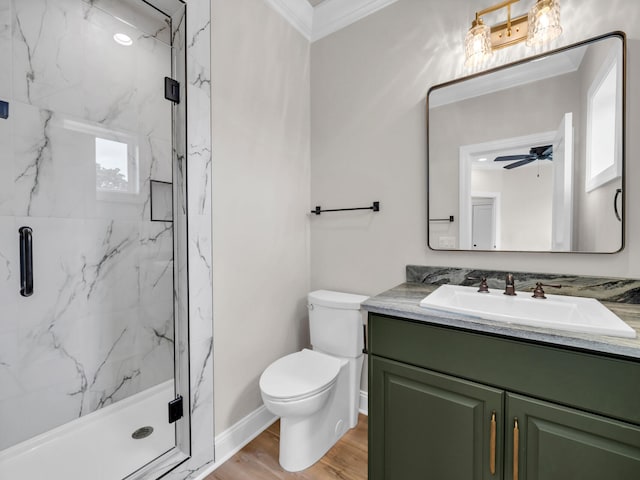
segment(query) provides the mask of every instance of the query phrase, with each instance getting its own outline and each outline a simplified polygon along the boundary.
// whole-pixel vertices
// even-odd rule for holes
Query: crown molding
[[[311,40],[313,19],[314,9],[308,1],[304,0],[264,0],[269,5],[303,35],[306,39]]]
[[[398,0],[326,0],[313,9],[313,26],[311,38],[312,42],[318,40],[335,32],[387,6],[396,2]]]
[[[333,33],[395,2],[398,0],[326,0],[314,8],[307,0],[263,0],[269,5],[311,42],[315,41]]]

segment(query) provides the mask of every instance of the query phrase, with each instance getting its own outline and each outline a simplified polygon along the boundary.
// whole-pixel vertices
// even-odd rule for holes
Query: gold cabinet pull
[[[496,468],[496,413],[494,410],[492,413],[490,428],[490,473],[494,476]]]
[[[518,466],[519,444],[519,435],[518,420],[516,416],[514,424],[513,437],[513,480],[518,480]]]

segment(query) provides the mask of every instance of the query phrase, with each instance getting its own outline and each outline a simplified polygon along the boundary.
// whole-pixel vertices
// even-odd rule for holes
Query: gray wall
[[[365,205],[374,200],[382,202],[380,213],[322,215],[311,220],[311,289],[326,288],[366,294],[376,294],[404,281],[406,264],[487,268],[637,278],[640,274],[640,243],[631,241],[640,235],[640,216],[627,208],[626,249],[618,254],[604,254],[436,252],[427,248],[425,105],[426,93],[431,86],[468,74],[463,65],[463,39],[475,12],[487,6],[485,0],[452,0],[445,2],[418,0],[401,0],[311,45],[311,203],[336,207]],[[555,46],[566,45],[616,30],[626,31],[629,41],[628,69],[628,132],[639,131],[640,92],[632,87],[640,80],[638,60],[640,33],[640,3],[635,0],[618,0],[605,4],[597,0],[564,0],[562,4],[563,35],[555,42]],[[627,186],[640,185],[640,167],[635,160],[640,150],[640,138],[629,135],[627,145]],[[487,67],[498,66],[536,53],[521,44],[498,52]],[[640,204],[640,190],[629,188],[626,199],[627,206]],[[514,5],[514,14],[524,13],[530,2]]]
[[[260,406],[259,376],[269,363],[308,344],[306,296],[309,290],[309,236],[308,227],[309,191],[309,111],[310,107],[309,42],[262,0],[214,0],[212,4],[213,32],[212,42],[213,138],[213,234],[215,430],[219,434]]]
[[[475,11],[487,6],[485,0],[401,0],[366,18],[310,45],[298,32],[260,0],[212,0],[213,50],[214,213],[215,393],[216,429],[217,435],[260,405],[258,376],[271,361],[308,343],[305,296],[310,289],[327,288],[373,295],[403,281],[406,263],[637,277],[640,273],[640,246],[629,245],[620,255],[593,255],[437,252],[428,251],[426,233],[425,99],[428,87],[464,75],[461,43]],[[625,30],[630,38],[630,85],[640,77],[633,53],[638,51],[640,4],[634,0],[620,0],[606,6],[596,0],[562,2],[564,33],[556,45],[568,44],[617,29]],[[356,212],[308,218],[308,206],[345,207],[366,205],[375,200],[382,201],[381,213]],[[497,53],[491,67],[529,56],[533,52],[520,45]],[[630,108],[629,131],[638,130],[638,95],[630,87],[628,101]],[[627,239],[640,234],[640,220],[633,212],[628,215]],[[640,168],[628,163],[628,185],[639,184]],[[628,159],[633,159],[640,146],[640,139],[629,138]],[[627,205],[639,204],[640,192],[629,192]],[[514,5],[515,14],[522,13],[529,5]]]
[[[640,245],[629,241],[640,234],[640,220],[635,212],[627,212],[627,248],[619,254],[609,255],[436,252],[428,250],[426,235],[425,96],[430,86],[464,75],[462,41],[475,10],[486,6],[484,1],[427,2],[422,0],[402,0],[312,45],[312,150],[311,203],[344,206],[366,204],[373,200],[381,200],[381,212],[375,214],[322,216],[311,221],[311,288],[328,288],[374,294],[403,281],[405,263],[535,271],[637,277],[640,273]],[[556,45],[569,44],[618,29],[626,31],[629,39],[628,132],[638,129],[638,92],[633,87],[640,77],[637,59],[638,51],[640,4],[633,0],[621,0],[606,6],[595,0],[562,2],[564,33]],[[640,139],[630,137],[627,146],[627,185],[638,185],[640,171],[634,159],[640,147]],[[533,52],[521,44],[497,53],[489,67],[530,56]],[[628,190],[627,205],[638,205],[640,191]]]

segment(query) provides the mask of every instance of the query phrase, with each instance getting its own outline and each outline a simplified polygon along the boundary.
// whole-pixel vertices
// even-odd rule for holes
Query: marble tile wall
[[[171,222],[150,222],[149,180],[172,181],[171,105],[163,97],[163,78],[172,74],[168,27],[159,17],[138,21],[134,11],[132,24],[142,25],[143,31],[118,21],[101,9],[98,1],[88,3],[78,0],[0,0],[0,62],[11,67],[0,69],[0,99],[11,103],[9,119],[0,119],[0,343],[0,450],[173,377],[173,227]],[[34,230],[34,295],[25,299],[19,295],[18,228],[26,224]],[[97,137],[127,148],[120,173],[127,171],[126,182],[115,174],[107,158],[97,169]],[[112,38],[115,27],[135,40],[131,48],[116,44]],[[106,170],[107,179],[99,182]]]
[[[186,43],[186,73],[187,81],[185,86],[187,125],[187,145],[185,174],[187,189],[186,193],[188,228],[188,300],[189,322],[188,348],[189,356],[189,416],[191,424],[190,441],[190,458],[164,477],[168,480],[182,480],[196,478],[214,462],[213,344],[212,227],[211,184],[212,161],[211,134],[211,16],[209,0],[187,0]]]

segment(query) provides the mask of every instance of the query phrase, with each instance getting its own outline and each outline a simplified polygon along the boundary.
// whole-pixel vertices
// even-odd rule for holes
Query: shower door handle
[[[19,228],[20,240],[20,279],[21,283],[20,294],[25,297],[31,296],[33,293],[33,268],[32,245],[32,228],[25,226]]]

